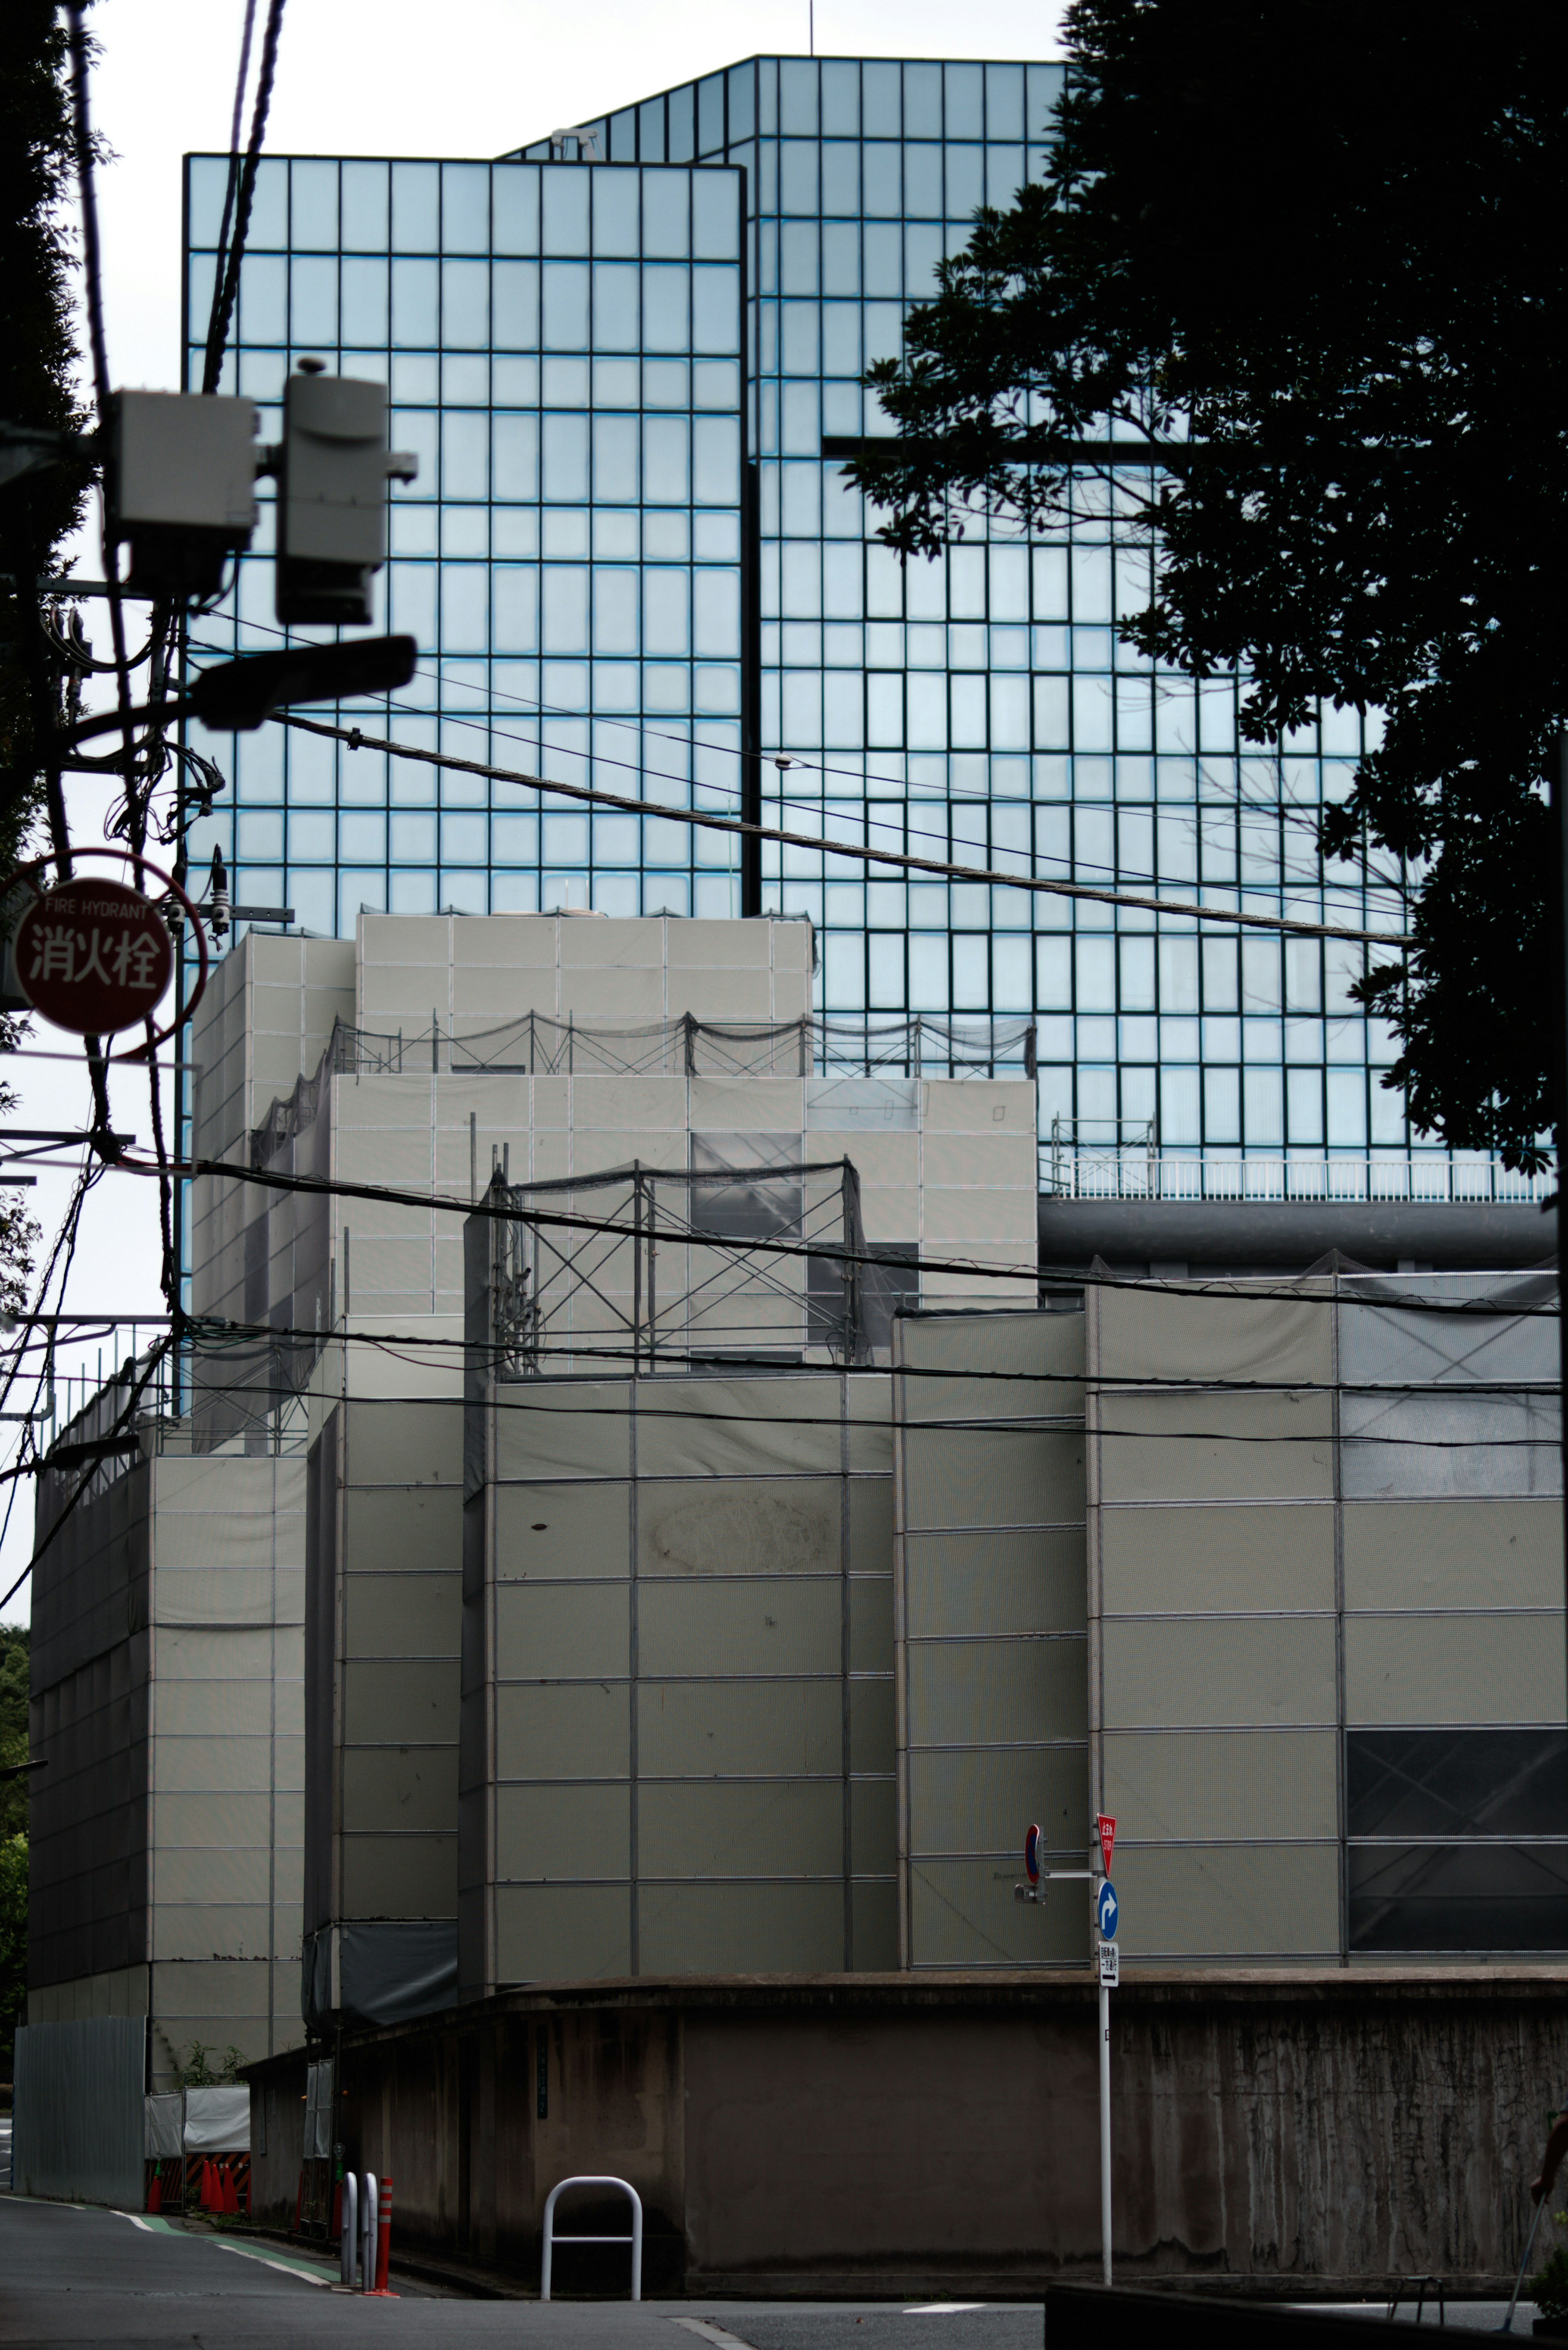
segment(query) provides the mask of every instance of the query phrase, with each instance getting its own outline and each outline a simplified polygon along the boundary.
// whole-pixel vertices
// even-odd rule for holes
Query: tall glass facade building
[[[1148,601],[1149,563],[1100,480],[1085,475],[1069,525],[1033,545],[982,523],[940,562],[900,563],[823,441],[888,429],[858,377],[899,345],[905,307],[932,292],[935,263],[967,241],[974,211],[1042,173],[1060,66],[757,57],[495,162],[270,158],[262,164],[226,384],[271,405],[298,356],[389,382],[395,445],[419,451],[419,481],[394,493],[384,617],[422,646],[418,679],[382,716],[392,735],[511,769],[640,795],[645,816],[592,813],[523,785],[462,776],[268,728],[234,744],[232,800],[192,840],[192,858],[221,841],[244,901],[289,903],[308,930],[350,931],[358,909],[593,907],[609,913],[805,911],[819,928],[821,1007],[869,1019],[911,1011],[1036,1015],[1043,1132],[1185,1154],[1314,1168],[1345,1195],[1427,1182],[1397,1097],[1379,1083],[1395,1042],[1347,1000],[1364,950],[1349,943],[1203,930],[1190,919],[967,883],[903,879],[826,852],[764,846],[760,860],[660,811],[746,809],[810,836],[1386,931],[1402,925],[1401,874],[1324,864],[1315,839],[1320,806],[1345,794],[1364,741],[1357,713],[1330,711],[1267,754],[1240,744],[1237,683],[1159,671],[1117,640],[1116,619]],[[227,159],[188,163],[188,381],[197,381]],[[227,603],[193,635],[214,652],[275,643],[265,530]]]

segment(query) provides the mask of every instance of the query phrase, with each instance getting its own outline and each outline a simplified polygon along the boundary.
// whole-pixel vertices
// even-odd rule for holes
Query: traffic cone
[[[146,2210],[149,2214],[161,2213],[162,2199],[161,2170],[156,2165],[153,2169],[146,2198]]]
[[[234,2173],[232,2168],[224,2167],[221,2173],[221,2206],[224,2213],[237,2215],[239,2207]]]

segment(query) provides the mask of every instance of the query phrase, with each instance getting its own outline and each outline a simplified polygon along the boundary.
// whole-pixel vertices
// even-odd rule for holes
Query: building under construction
[[[1555,1278],[1516,1240],[1463,1269],[1418,1271],[1463,1242],[1207,1275],[1189,1228],[1157,1277],[1106,1261],[1041,1272],[1033,1063],[1019,1024],[907,1022],[851,1038],[812,1014],[805,924],[363,918],[357,944],[249,939],[224,967],[199,1036],[198,1150],[237,1170],[194,1187],[196,1335],[183,1380],[55,1544],[38,1599],[39,1865],[31,2021],[146,2012],[162,2042],[234,2039],[254,2056],[258,2202],[324,2226],[329,2159],[299,2138],[307,2063],[348,2162],[396,2174],[400,2226],[429,2253],[531,2272],[545,2193],[570,2171],[614,2172],[643,2193],[665,2283],[1019,2287],[1098,2253],[1082,2137],[1092,2126],[1088,1910],[1081,1880],[1015,1899],[1023,1829],[1041,1826],[1046,1869],[1082,1869],[1092,1814],[1117,1818],[1123,2258],[1365,2281],[1409,2268],[1490,2281],[1510,2259],[1496,2218],[1533,2147],[1539,2080],[1562,2069],[1568,1794]],[[1491,2105],[1485,2159],[1434,2152],[1459,2052]],[[82,1876],[92,1804],[114,1785],[125,1867]],[[987,2118],[955,2181],[946,2111],[978,2101]],[[1366,2208],[1343,2209],[1343,2160],[1378,2174]]]

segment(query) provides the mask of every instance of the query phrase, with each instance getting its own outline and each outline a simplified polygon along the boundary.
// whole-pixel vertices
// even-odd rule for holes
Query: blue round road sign
[[[1119,1914],[1119,1906],[1114,1885],[1107,1879],[1101,1884],[1097,1903],[1097,1923],[1099,1935],[1102,1940],[1115,1939]]]
[[[1026,1833],[1023,1854],[1025,1871],[1031,1884],[1038,1884],[1040,1876],[1040,1853],[1041,1831],[1038,1825],[1031,1825]]]

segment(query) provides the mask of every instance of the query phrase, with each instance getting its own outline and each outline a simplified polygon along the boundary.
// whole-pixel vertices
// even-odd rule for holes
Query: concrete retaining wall
[[[542,2204],[556,2180],[587,2170],[627,2177],[648,2206],[647,2291],[841,2293],[1036,2293],[1050,2279],[1098,2272],[1095,1996],[1086,1980],[857,1977],[707,1981],[506,1994],[429,2022],[342,2043],[337,2107],[349,2166],[394,2174],[397,2243],[537,2282]],[[1346,1970],[1209,1979],[1154,1974],[1127,1983],[1113,2002],[1116,2257],[1122,2280],[1186,2277],[1333,2293],[1434,2272],[1471,2290],[1511,2282],[1548,2108],[1568,2077],[1568,1971],[1545,1970],[1397,1976]],[[270,2224],[292,2224],[298,2182],[303,2059],[285,2056],[252,2069],[254,2208]],[[560,2290],[624,2291],[623,2253],[564,2255]],[[564,2224],[595,2228],[588,2203]]]

